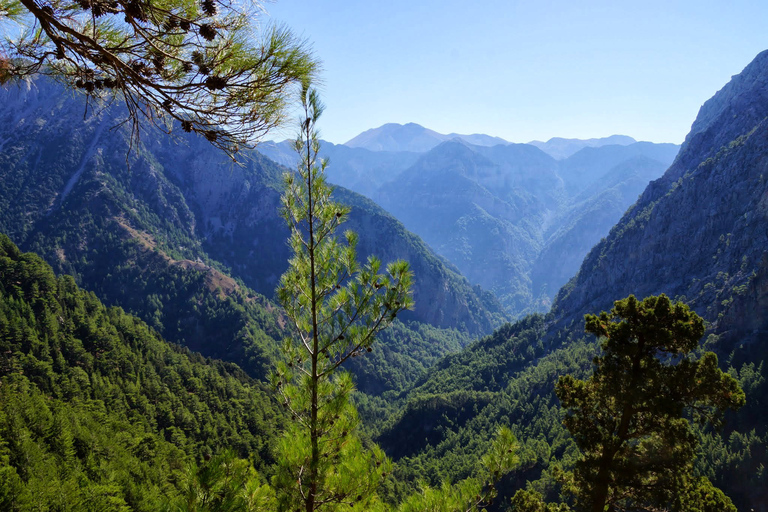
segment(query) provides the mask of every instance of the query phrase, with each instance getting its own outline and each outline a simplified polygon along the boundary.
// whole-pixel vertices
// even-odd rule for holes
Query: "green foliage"
[[[276,506],[274,492],[269,485],[261,482],[259,476],[247,461],[236,458],[234,452],[227,450],[198,466],[193,463],[185,473],[186,477],[182,487],[183,494],[176,499],[164,505],[164,512],[253,512],[274,510]]]
[[[440,487],[432,487],[425,483],[421,483],[421,488],[410,496],[397,508],[398,512],[461,512],[482,509],[493,504],[494,499],[497,495],[496,483],[508,472],[519,463],[517,441],[509,428],[501,427],[497,430],[495,439],[486,453],[482,458],[482,470],[474,477],[465,479],[451,486],[446,479]]]
[[[334,234],[350,210],[331,200],[331,188],[326,184],[324,175],[325,161],[318,165],[316,160],[319,147],[315,126],[323,110],[316,92],[306,83],[302,93],[304,116],[295,146],[302,159],[297,175],[285,174],[286,190],[283,196],[283,214],[291,230],[289,243],[293,251],[288,270],[283,274],[277,295],[294,327],[295,339],[286,342],[286,362],[279,365],[273,379],[293,419],[280,441],[278,471],[272,483],[278,492],[278,510],[335,510],[337,506],[346,505],[361,510],[372,505],[380,480],[390,469],[390,463],[378,446],[365,450],[357,433],[357,413],[349,398],[354,388],[350,376],[337,371],[344,362],[371,350],[376,334],[394,320],[398,312],[413,307],[411,288],[412,276],[405,261],[388,264],[386,274],[379,274],[381,263],[372,256],[363,267],[356,262],[357,235],[347,230],[344,244],[338,242]]]
[[[403,391],[425,377],[429,369],[448,354],[457,353],[472,341],[470,334],[454,329],[442,329],[423,323],[412,321],[401,321],[399,317],[377,336],[379,342],[366,357],[349,360],[344,366],[355,375],[356,388],[363,393],[376,397],[385,393],[392,394]]]
[[[571,509],[565,504],[557,504],[547,503],[543,500],[543,496],[539,492],[528,490],[518,490],[511,500],[511,504],[513,512],[566,512]]]
[[[187,459],[230,447],[263,469],[273,461],[271,446],[282,417],[266,390],[233,365],[211,361],[163,342],[146,324],[116,308],[106,308],[90,293],[80,291],[69,276],[57,278],[38,256],[21,253],[5,235],[0,235],[0,477],[4,483],[0,499],[7,510],[25,510],[31,502],[45,509],[96,510],[157,510],[162,497],[176,495],[179,473]]]
[[[563,405],[570,412],[563,422],[573,436],[583,455],[574,468],[572,485],[580,509],[602,512],[605,506],[612,508],[667,506],[682,492],[702,497],[709,493],[697,490],[704,484],[692,476],[696,442],[688,421],[683,416],[684,411],[690,412],[697,421],[718,423],[726,409],[736,409],[744,404],[745,397],[736,380],[718,369],[716,355],[707,352],[698,360],[689,357],[704,333],[703,320],[681,303],[672,304],[665,295],[638,300],[633,296],[615,303],[610,313],[586,316],[586,331],[602,339],[603,355],[594,359],[594,375],[585,381],[566,376],[559,380],[556,391]]]
[[[200,133],[213,144],[232,155],[243,145],[253,144],[268,130],[281,123],[291,87],[314,75],[317,66],[305,45],[284,28],[257,30],[258,4],[237,6],[220,0],[197,2],[185,0],[167,0],[158,2],[118,0],[114,2],[55,0],[44,6],[23,0],[7,0],[0,3],[0,23],[9,29],[0,40],[0,84],[37,73],[51,74],[93,97],[123,98],[133,125],[133,138],[137,142],[140,121],[162,119],[167,129],[174,120],[180,122],[182,130]]]
[[[705,477],[691,477],[685,481],[685,485],[675,497],[672,509],[677,511],[694,512],[712,512],[737,511],[730,498],[725,495],[721,490],[717,488]]]
[[[438,362],[426,381],[418,387],[420,392],[433,393],[446,393],[457,389],[483,391],[498,391],[504,388],[511,378],[528,364],[545,354],[553,342],[549,342],[545,345],[544,339],[547,325],[546,316],[534,313],[514,323],[502,326],[493,333],[471,344],[467,351],[449,355]]]
[[[436,487],[444,480],[455,482],[481,474],[482,468],[479,461],[492,442],[491,435],[499,426],[508,426],[520,442],[517,452],[521,463],[498,484],[500,502],[504,502],[529,480],[541,480],[535,489],[545,494],[548,500],[558,498],[556,484],[551,475],[551,463],[559,459],[566,465],[575,456],[573,442],[561,424],[563,415],[553,391],[558,375],[568,374],[585,375],[591,357],[595,352],[592,346],[581,341],[575,340],[513,373],[506,385],[497,392],[481,392],[463,389],[461,380],[451,381],[448,377],[439,393],[422,395],[419,387],[413,390],[377,439],[396,462],[393,473],[399,482],[388,491],[387,499],[396,502],[417,489],[418,481],[423,480]],[[472,359],[485,360],[485,351],[493,348],[489,345],[476,344],[464,353],[473,355],[466,361],[471,364]],[[444,370],[432,369],[434,378]],[[497,341],[501,343],[510,341],[498,336]]]

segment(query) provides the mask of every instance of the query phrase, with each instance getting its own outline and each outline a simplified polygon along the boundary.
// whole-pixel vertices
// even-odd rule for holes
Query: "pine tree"
[[[193,464],[187,469],[183,486],[183,494],[164,506],[163,512],[264,512],[275,509],[274,492],[268,484],[262,484],[259,476],[247,461],[236,458],[234,452],[227,450],[198,466]]]
[[[297,173],[286,174],[282,213],[291,230],[289,243],[294,252],[288,269],[281,279],[277,295],[294,327],[295,338],[285,344],[286,361],[278,366],[273,379],[293,420],[278,445],[279,469],[272,483],[278,494],[279,510],[333,510],[342,504],[345,510],[366,510],[374,506],[376,487],[390,469],[390,463],[378,446],[365,448],[357,433],[358,420],[355,407],[349,401],[354,386],[349,374],[340,370],[344,362],[372,350],[376,334],[383,329],[403,310],[413,308],[411,289],[412,275],[406,262],[400,261],[389,264],[383,273],[379,259],[370,256],[363,266],[356,261],[357,235],[350,231],[344,232],[344,241],[340,243],[335,234],[350,212],[349,208],[333,201],[324,173],[326,162],[318,161],[319,143],[315,126],[323,108],[316,91],[306,82],[302,90],[303,117],[295,148],[302,157]]]
[[[741,407],[746,399],[736,380],[719,370],[715,354],[708,352],[697,360],[692,354],[704,332],[704,321],[683,303],[672,303],[664,294],[639,301],[633,296],[616,302],[610,313],[586,316],[586,331],[600,338],[603,355],[594,359],[594,374],[585,382],[566,375],[557,382],[556,392],[563,406],[569,411],[564,423],[582,452],[570,480],[580,510],[598,512],[624,510],[735,510],[729,499],[711,485],[707,479],[693,476],[696,442],[686,415],[691,415],[695,421],[720,424],[724,411]]]
[[[200,133],[214,145],[233,155],[240,147],[253,145],[266,131],[282,122],[287,99],[295,86],[315,74],[316,64],[304,43],[284,28],[259,29],[256,22],[262,9],[258,2],[235,3],[219,0],[151,2],[147,0],[49,0],[43,3],[32,0],[0,0],[0,26],[4,29],[0,41],[0,84],[37,73],[50,74],[93,96],[108,97],[111,93],[123,97],[137,137],[141,119],[162,119],[161,128],[175,121],[184,130]]]

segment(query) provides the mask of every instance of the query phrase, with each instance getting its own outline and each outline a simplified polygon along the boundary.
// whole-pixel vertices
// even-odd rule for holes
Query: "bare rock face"
[[[762,52],[746,69],[703,105],[674,163],[662,177],[649,185],[638,201],[604,239],[586,257],[579,272],[557,295],[553,311],[560,322],[579,320],[583,314],[609,308],[614,300],[633,294],[639,297],[662,293],[674,298],[684,299],[709,321],[725,324],[735,301],[749,290],[759,295],[762,288],[757,281],[765,272],[761,271],[764,254],[768,247],[768,52]]]

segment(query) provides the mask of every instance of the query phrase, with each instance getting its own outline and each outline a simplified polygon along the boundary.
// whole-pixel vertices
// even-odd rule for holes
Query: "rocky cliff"
[[[768,243],[768,52],[763,52],[741,73],[703,105],[674,163],[663,176],[649,185],[638,201],[624,216],[605,239],[590,251],[577,275],[558,294],[553,310],[560,319],[574,319],[586,312],[606,309],[614,300],[632,293],[639,297],[661,293],[686,300],[709,321],[716,322],[729,311],[735,298],[746,291],[760,289],[754,281],[764,274],[760,269]]]

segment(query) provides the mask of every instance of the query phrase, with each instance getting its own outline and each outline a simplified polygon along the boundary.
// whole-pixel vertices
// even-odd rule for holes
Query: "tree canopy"
[[[744,404],[745,396],[735,379],[719,370],[715,353],[708,352],[699,358],[692,357],[704,332],[704,321],[684,303],[673,303],[664,295],[648,297],[641,301],[632,296],[616,302],[610,312],[586,316],[586,331],[600,337],[603,355],[595,358],[594,374],[588,380],[579,380],[569,376],[561,377],[555,391],[568,413],[564,422],[582,453],[570,480],[580,509],[597,512],[621,510],[735,510],[729,499],[705,478],[698,478],[692,474],[697,445],[687,417],[702,422],[719,423],[725,410],[738,408]]]
[[[345,361],[371,350],[377,333],[393,321],[399,311],[413,307],[411,287],[412,275],[406,262],[398,261],[388,265],[385,273],[379,273],[381,263],[372,256],[364,266],[356,262],[356,234],[347,230],[344,244],[338,241],[334,233],[346,219],[350,209],[331,200],[331,187],[324,181],[325,162],[318,162],[319,141],[314,127],[323,109],[316,91],[306,83],[302,91],[303,117],[295,148],[302,157],[297,174],[285,174],[286,190],[283,196],[283,214],[291,230],[289,242],[294,254],[277,290],[278,297],[294,327],[295,339],[286,343],[287,364],[280,365],[275,375],[275,384],[294,419],[279,446],[279,470],[275,480],[280,510],[304,509],[309,512],[341,505],[364,507],[371,505],[381,478],[387,474],[390,464],[379,447],[365,451],[356,432],[358,423],[356,409],[349,400],[353,386],[349,374],[337,372]]]
[[[128,108],[136,139],[142,118],[151,119],[169,131],[175,121],[185,131],[199,133],[231,156],[244,146],[254,145],[264,133],[282,122],[287,99],[293,86],[314,76],[317,66],[307,46],[283,27],[255,28],[262,7],[256,2],[235,2],[228,0],[166,0],[151,2],[147,0],[52,0],[43,4],[30,0],[0,0],[0,84],[36,73],[50,74],[94,97],[121,96]]]

